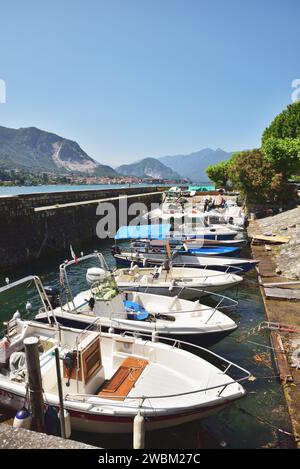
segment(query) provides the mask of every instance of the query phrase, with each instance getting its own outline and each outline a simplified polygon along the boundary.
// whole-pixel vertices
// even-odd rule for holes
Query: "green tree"
[[[300,138],[293,139],[291,138],[282,138],[270,137],[263,140],[262,145],[262,150],[266,157],[270,162],[275,170],[275,171],[280,172],[287,178],[294,174],[297,174],[300,170]]]
[[[268,160],[269,160],[276,172],[282,173],[285,178],[289,177],[293,174],[300,172],[300,102],[297,102],[290,105],[278,115],[275,118],[270,125],[264,132],[262,138],[262,150]]]
[[[289,198],[291,189],[287,186],[286,181],[282,173],[277,173],[269,160],[265,156],[259,148],[254,150],[242,152],[236,155],[229,168],[229,176],[235,187],[240,190],[246,201],[252,203],[281,202]]]
[[[226,187],[228,179],[229,179],[228,174],[228,163],[226,160],[225,162],[221,162],[214,165],[210,165],[206,170],[206,172],[210,180],[212,180],[218,186]]]

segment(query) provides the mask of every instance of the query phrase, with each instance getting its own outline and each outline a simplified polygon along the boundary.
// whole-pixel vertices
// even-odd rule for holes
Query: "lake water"
[[[0,186],[0,196],[9,195],[16,195],[36,193],[58,192],[65,191],[97,190],[118,188],[141,187],[154,187],[159,185],[161,187],[167,185],[169,188],[170,184],[153,184],[142,183],[138,184],[111,184],[69,185],[51,185],[29,186]],[[210,184],[206,181],[203,181],[198,184],[200,186]]]
[[[180,449],[223,448],[249,448],[278,447],[280,442],[286,444],[283,433],[276,431],[279,428],[290,432],[290,424],[281,388],[270,360],[268,336],[250,336],[247,340],[241,341],[245,333],[265,319],[264,308],[258,287],[256,273],[248,273],[238,291],[234,288],[223,293],[239,301],[238,308],[227,313],[239,324],[239,328],[227,338],[212,348],[217,353],[251,371],[257,379],[245,384],[247,395],[227,409],[207,419],[164,430],[146,433],[146,448],[176,448]],[[64,258],[63,254],[22,267],[9,276],[11,281],[33,273],[41,277],[45,285],[49,284],[58,286],[58,265]],[[1,296],[0,320],[3,321],[11,317],[17,307],[24,317],[25,305],[28,298],[33,303],[34,309],[32,316],[37,312],[37,297],[32,298],[33,289],[26,294],[22,289]],[[83,434],[74,432],[71,438],[106,448],[132,448],[132,435],[123,435]],[[115,266],[114,261],[110,253],[111,242],[96,241],[81,247],[85,254],[97,249],[103,252],[110,266]],[[87,288],[85,277],[86,266],[78,265],[70,278],[71,286],[75,285],[74,293]],[[4,275],[0,273],[0,285],[4,284]],[[244,258],[249,255],[248,248],[242,254]],[[64,256],[70,257],[67,251]]]
[[[96,190],[118,188],[139,187],[152,186],[148,184],[130,184],[97,184],[93,185],[52,185],[30,186],[9,186],[5,187],[0,185],[0,195],[16,195],[36,193],[61,192],[69,191],[92,190]]]

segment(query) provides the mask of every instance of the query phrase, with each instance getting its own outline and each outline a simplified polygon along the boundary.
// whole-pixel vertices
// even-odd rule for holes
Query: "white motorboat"
[[[225,241],[214,241],[199,239],[192,240],[186,241],[188,240],[160,239],[155,240],[149,239],[139,239],[130,243],[130,248],[132,252],[151,253],[167,253],[167,245],[169,245],[171,253],[175,253],[205,256],[231,256],[237,254],[241,248],[241,244],[236,245],[236,243],[232,246]],[[116,244],[111,247],[111,251],[113,255],[121,253],[120,247]],[[187,247],[187,243],[189,244],[189,248]],[[208,243],[214,243],[212,244],[206,244]]]
[[[39,357],[44,398],[48,405],[59,408],[59,399],[56,374],[55,348],[59,351],[64,407],[70,415],[72,431],[76,430],[93,433],[129,433],[133,431],[133,421],[138,412],[145,420],[146,431],[166,428],[207,417],[223,409],[245,395],[245,391],[240,383],[249,378],[249,372],[205,349],[178,341],[167,344],[130,336],[123,336],[86,330],[80,332],[74,329],[18,319],[14,319],[7,324],[6,336],[0,343],[1,358],[0,367],[0,402],[2,406],[17,410],[23,409],[27,395],[27,374],[23,340],[29,337],[36,337],[39,341]],[[210,362],[222,363],[221,370]],[[186,344],[195,354],[183,349]],[[206,359],[199,357],[200,353],[205,354]]]
[[[238,233],[238,231],[234,230],[232,226],[219,224],[208,224],[207,226],[185,222],[172,232],[171,237],[177,239],[193,239],[202,238],[208,240],[233,240]]]
[[[208,240],[233,240],[238,232],[223,225],[213,225],[205,226],[198,225],[196,226],[190,223],[184,224],[165,224],[151,223],[151,225],[137,225],[121,226],[118,230],[115,236],[115,240],[136,239],[142,239],[146,238],[151,239],[160,239],[180,240],[200,238]]]
[[[233,273],[220,272],[207,269],[177,267],[173,267],[164,270],[163,266],[151,268],[140,268],[136,264],[127,269],[117,269],[112,272],[117,285],[120,290],[137,291],[154,294],[170,296],[177,296],[184,299],[197,299],[202,296],[236,286],[243,281],[242,277]],[[103,256],[100,252],[96,252],[89,256],[84,256],[85,258],[94,257],[97,263],[100,267],[94,266],[87,269],[86,277],[89,284],[97,287],[98,283],[111,275]]]
[[[236,231],[240,231],[244,228],[246,221],[246,217],[242,207],[237,206],[236,202],[229,200],[226,203],[224,208],[216,208],[204,212],[204,208],[202,202],[201,204],[187,203],[181,204],[177,201],[169,203],[164,202],[157,208],[145,214],[144,219],[169,222],[172,217],[177,223],[179,219],[186,224],[191,220],[197,221],[199,223],[210,225],[216,224],[225,226]]]
[[[247,259],[235,257],[207,256],[183,254],[179,252],[175,252],[172,256],[171,261],[173,267],[206,268],[219,271],[241,274],[250,271],[257,265],[259,261],[251,259]],[[113,252],[113,256],[119,264],[130,266],[132,262],[137,264],[142,267],[151,266],[160,266],[165,262],[167,258],[165,253],[161,252],[154,252],[124,251],[118,250],[120,251]]]
[[[156,294],[160,294],[170,296],[179,296],[185,299],[195,299],[200,297],[209,292],[218,292],[237,285],[242,282],[243,278],[235,274],[219,272],[206,269],[189,268],[181,267],[174,267],[169,270],[164,270],[161,265],[159,268],[140,268],[135,264],[131,269],[117,269],[114,274],[117,284],[120,289],[127,290],[143,291]],[[91,268],[88,273],[91,279],[97,276],[100,272]]]
[[[60,265],[61,279],[64,275],[67,295],[67,302],[61,307],[62,298],[57,289],[50,287],[45,287],[45,291],[53,309],[58,322],[65,326],[83,329],[93,324],[98,317],[100,321],[102,330],[120,332],[127,331],[168,336],[180,337],[185,339],[189,336],[196,339],[198,344],[209,346],[214,344],[235,330],[237,326],[235,322],[218,309],[224,306],[228,308],[228,302],[236,307],[237,302],[221,295],[215,295],[216,307],[205,306],[198,301],[194,302],[179,298],[132,291],[120,292],[112,275],[103,276],[99,282],[92,281],[93,285],[91,289],[73,295],[67,273],[67,268],[74,265],[74,261]],[[36,321],[49,322],[49,308],[40,310],[36,317]],[[94,257],[94,255],[88,255],[78,259],[76,264]]]

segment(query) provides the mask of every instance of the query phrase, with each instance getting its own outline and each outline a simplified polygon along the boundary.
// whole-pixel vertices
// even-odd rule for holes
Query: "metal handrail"
[[[205,279],[205,280],[209,278],[219,277],[221,276],[227,274],[227,279],[232,273],[229,272],[215,271],[213,269],[210,271],[215,273],[213,274],[212,274],[204,276],[198,275],[200,276],[184,277],[184,278],[188,280],[193,279]],[[117,270],[122,271],[124,271],[122,272],[128,271],[131,269],[129,268],[122,268]],[[203,269],[195,268],[198,270],[211,270],[209,269]],[[144,269],[151,270],[151,267],[147,267]],[[178,280],[179,278],[180,277],[176,278],[173,280]],[[170,269],[170,271],[172,270],[172,266]],[[173,267],[173,269],[176,268],[178,268],[177,267]],[[184,268],[182,267],[178,267],[180,269],[180,268]],[[143,267],[140,268],[143,269]],[[234,272],[233,275],[235,275]]]
[[[218,394],[219,398],[221,394],[228,386],[248,380],[251,375],[249,371],[238,365],[211,351],[200,346],[183,341],[179,340],[173,340],[169,338],[161,336],[156,336],[157,339],[161,339],[165,341],[173,342],[173,347],[179,347],[183,345],[203,351],[211,355],[215,358],[222,360],[228,365],[225,371],[220,370],[222,374],[226,374],[229,369],[233,367],[242,372],[243,372],[244,376],[240,378],[235,379],[231,382],[225,384],[221,384],[196,390],[173,394],[162,395],[146,396],[145,395],[139,396],[117,396],[109,395],[104,398],[99,397],[94,395],[84,394],[67,394],[65,397],[66,400],[79,399],[77,398],[82,397],[88,399],[94,398],[98,400],[115,399],[124,399],[135,400],[162,399],[167,398],[178,397],[195,394],[202,392],[206,392],[215,389],[222,388]],[[121,336],[126,337],[127,334],[136,337],[136,333],[128,331]]]
[[[155,262],[159,263],[159,265],[162,265],[164,261],[163,259],[158,259],[152,258],[148,259],[142,256],[134,258],[134,256],[125,256],[124,254],[125,259],[134,263],[145,262],[149,264],[149,267],[146,265],[141,266],[149,268],[157,266]],[[171,267],[186,268],[196,268],[202,270],[215,270],[210,265],[206,264],[195,265],[187,263],[183,263],[179,265],[174,265],[171,260]],[[221,273],[219,274],[224,274],[228,273],[237,274],[243,273],[243,269],[241,267],[228,265],[223,263],[222,267],[226,269],[223,271],[217,271]],[[117,254],[117,255],[122,256],[122,254]],[[137,251],[138,254],[144,254],[140,253]]]
[[[25,283],[29,282],[33,282],[39,295],[40,299],[47,314],[48,321],[50,322],[50,318],[49,313],[51,312],[52,315],[57,326],[57,323],[53,309],[50,301],[45,291],[43,284],[41,280],[38,276],[34,275],[31,275],[11,283],[8,283],[7,285],[0,288],[0,294],[4,292],[12,289]]]

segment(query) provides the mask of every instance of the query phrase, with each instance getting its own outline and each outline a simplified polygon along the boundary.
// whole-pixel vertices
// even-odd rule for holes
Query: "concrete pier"
[[[25,263],[69,249],[70,243],[78,249],[82,243],[96,239],[96,226],[101,217],[95,213],[98,205],[104,202],[110,202],[115,206],[117,215],[117,229],[119,217],[119,201],[128,198],[128,205],[134,202],[143,202],[149,209],[151,203],[160,203],[162,195],[160,189],[156,187],[136,187],[134,188],[75,191],[27,194],[16,196],[6,196],[0,197],[0,267],[3,272],[11,270],[20,264]]]
[[[14,428],[11,426],[4,424],[0,424],[0,449],[100,449],[93,446],[72,440],[67,440],[59,437],[48,435],[44,433],[38,433],[33,431],[20,428]]]

